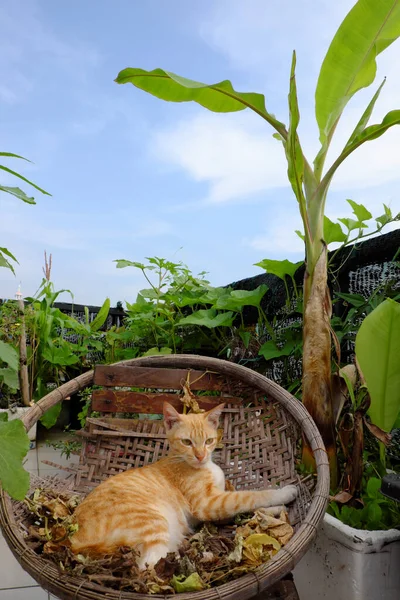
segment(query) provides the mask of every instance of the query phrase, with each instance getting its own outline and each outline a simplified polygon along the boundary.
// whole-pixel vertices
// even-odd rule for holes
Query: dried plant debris
[[[178,553],[171,553],[157,563],[154,568],[140,571],[137,566],[137,553],[129,547],[121,547],[116,553],[95,559],[71,553],[70,538],[77,529],[73,521],[73,513],[80,500],[80,496],[68,496],[47,490],[37,489],[31,497],[26,499],[29,515],[27,544],[43,557],[54,562],[62,573],[86,577],[89,581],[116,589],[152,594],[168,594],[197,591],[222,584],[254,570],[275,555],[292,537],[293,531],[286,512],[282,511],[279,518],[273,517],[268,509],[260,509],[250,514],[238,515],[230,525],[207,523],[184,541]]]

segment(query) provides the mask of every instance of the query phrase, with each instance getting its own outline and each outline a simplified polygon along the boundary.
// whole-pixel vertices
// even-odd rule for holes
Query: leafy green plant
[[[295,76],[296,56],[293,52],[289,90],[289,122],[287,127],[267,111],[263,94],[237,92],[228,80],[210,85],[190,80],[161,69],[147,71],[137,68],[127,68],[120,72],[115,80],[119,84],[129,83],[163,100],[178,102],[193,101],[214,112],[226,113],[250,109],[275,130],[275,137],[282,143],[288,166],[288,178],[297,201],[303,223],[306,252],[306,264],[304,286],[303,402],[318,425],[328,451],[333,482],[337,481],[336,446],[331,391],[331,351],[330,328],[331,304],[327,282],[327,251],[324,239],[324,212],[329,187],[337,170],[346,158],[366,142],[378,138],[391,127],[400,123],[400,109],[389,112],[379,124],[367,126],[377,99],[382,89],[381,84],[360,119],[339,156],[324,170],[325,161],[338,123],[347,104],[357,91],[373,83],[376,73],[376,57],[400,36],[400,0],[359,0],[347,15],[333,39],[323,62],[316,87],[315,106],[321,146],[312,166],[304,156],[297,131],[300,119]],[[312,453],[306,446],[302,457],[308,464],[312,464]],[[350,231],[353,223],[343,223]]]
[[[107,333],[107,339],[113,350],[113,358],[126,358],[143,354],[187,352],[193,351],[217,354],[230,353],[233,331],[237,331],[239,336],[245,343],[249,342],[250,332],[246,331],[243,319],[243,308],[252,306],[258,310],[260,324],[272,330],[261,307],[261,302],[267,290],[267,286],[261,285],[255,290],[234,290],[230,288],[212,288],[202,273],[196,278],[187,267],[181,263],[173,263],[162,258],[152,257],[146,264],[123,260],[116,261],[118,268],[132,267],[141,270],[150,287],[140,291],[135,303],[127,303],[125,324],[125,328]],[[128,346],[122,356],[118,344]]]
[[[29,485],[29,474],[22,468],[22,460],[29,448],[29,439],[20,420],[7,421],[7,416],[4,412],[0,417],[0,482],[4,489],[15,499],[22,500],[28,491]],[[18,355],[12,344],[3,340],[0,344],[0,364],[1,368],[0,385],[4,384],[13,389],[18,389]],[[34,198],[27,196],[25,192],[18,187],[12,187],[0,185],[0,191],[11,195],[29,204],[35,204]],[[13,264],[18,262],[14,255],[6,248],[0,246],[0,267],[9,268],[14,274],[14,268]],[[42,193],[48,195],[48,193],[17,172],[1,164],[0,170],[9,174],[27,183]],[[22,156],[7,152],[0,152],[1,157],[25,160]],[[2,363],[7,366],[1,366]]]
[[[29,449],[29,439],[21,420],[17,419],[9,421],[7,413],[0,413],[0,483],[4,490],[17,500],[22,500],[28,491],[29,487],[29,475],[23,468],[22,461]]]
[[[357,529],[370,530],[383,530],[400,527],[400,511],[396,503],[380,494],[381,482],[381,478],[373,477],[366,479],[365,490],[361,497],[357,507],[346,505],[348,504],[341,505],[337,502],[333,501],[328,505],[328,513],[337,518],[346,524]]]

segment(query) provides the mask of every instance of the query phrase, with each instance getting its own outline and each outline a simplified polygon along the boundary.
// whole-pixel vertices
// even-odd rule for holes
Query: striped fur
[[[197,522],[227,519],[237,514],[259,508],[287,504],[295,499],[297,492],[295,485],[276,490],[250,491],[225,491],[225,481],[223,471],[211,461],[212,453],[216,446],[218,421],[224,405],[220,405],[206,413],[179,415],[172,406],[164,403],[164,420],[170,447],[169,455],[155,463],[138,469],[131,469],[110,478],[95,488],[77,508],[75,516],[79,529],[71,539],[72,550],[76,553],[94,555],[109,553],[121,546],[135,547],[140,553],[140,567],[151,566],[168,553],[176,551],[185,536]]]

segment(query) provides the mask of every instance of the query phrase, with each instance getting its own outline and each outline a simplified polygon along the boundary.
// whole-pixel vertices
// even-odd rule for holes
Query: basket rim
[[[199,592],[180,594],[181,600],[214,600],[233,596],[244,599],[252,597],[274,583],[290,571],[306,552],[316,533],[318,525],[324,516],[329,496],[329,464],[327,454],[320,434],[314,422],[302,403],[277,384],[263,375],[243,366],[220,359],[187,354],[181,355],[168,355],[144,357],[122,361],[108,365],[181,368],[199,368],[217,371],[223,375],[231,376],[252,385],[281,403],[299,425],[313,452],[317,471],[317,482],[310,506],[303,522],[291,540],[270,560],[255,571],[230,582]],[[13,553],[22,566],[26,570],[44,587],[53,593],[64,593],[62,598],[79,598],[79,589],[88,598],[104,597],[104,587],[91,583],[88,590],[89,581],[82,578],[67,576],[70,584],[66,586],[60,578],[57,568],[41,558],[32,550],[26,546],[15,523],[10,496],[0,489],[0,522],[5,538]],[[90,385],[95,371],[91,370],[71,380],[49,393],[27,411],[22,420],[27,431],[36,423],[45,411],[70,395]],[[148,595],[135,592],[120,592],[109,588],[108,594],[110,598],[121,599],[146,599]],[[165,600],[165,596],[155,595],[151,597]],[[80,584],[73,585],[71,580],[77,580]],[[98,593],[92,588],[98,587]]]

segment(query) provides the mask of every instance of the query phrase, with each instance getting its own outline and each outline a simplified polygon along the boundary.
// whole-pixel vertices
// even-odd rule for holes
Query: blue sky
[[[7,162],[53,194],[51,198],[36,194],[37,206],[29,206],[3,194],[0,198],[0,245],[14,251],[19,261],[16,277],[0,268],[0,297],[12,297],[21,280],[23,295],[33,295],[41,280],[44,249],[53,255],[52,278],[57,288],[72,289],[77,303],[97,304],[109,295],[113,305],[118,299],[132,302],[145,283],[134,269],[117,270],[112,260],[123,258],[140,261],[155,255],[185,262],[195,273],[205,270],[212,285],[221,285],[262,272],[252,265],[263,258],[300,260],[303,256],[302,244],[293,231],[301,227],[296,203],[286,182],[286,167],[282,149],[267,126],[249,111],[228,115],[210,114],[197,105],[164,103],[129,85],[119,86],[112,81],[124,67],[161,68],[207,83],[230,79],[237,90],[264,92],[268,110],[287,123],[287,90],[292,48],[297,49],[297,73],[301,115],[300,132],[305,153],[312,159],[319,148],[313,98],[319,68],[332,36],[354,2],[350,0],[245,0],[145,0],[72,0],[63,3],[52,0],[0,0],[0,116],[2,149],[26,156],[35,163]],[[399,213],[400,151],[400,128],[395,128],[384,137],[364,147],[340,169],[329,196],[327,214],[332,218],[351,216],[346,197],[363,203],[378,217],[383,201]],[[378,80],[389,77],[370,122],[375,122],[400,104],[400,43],[395,44],[379,58]],[[341,148],[372,94],[372,88],[358,94],[349,105],[337,133],[332,155]],[[11,179],[2,177],[1,183],[11,185]]]

